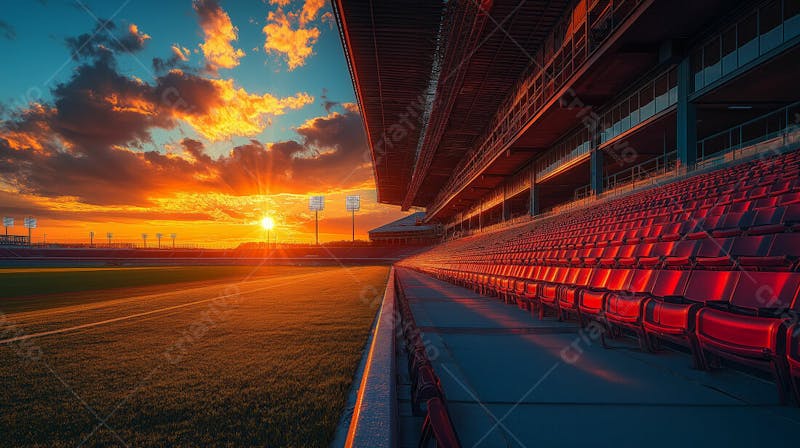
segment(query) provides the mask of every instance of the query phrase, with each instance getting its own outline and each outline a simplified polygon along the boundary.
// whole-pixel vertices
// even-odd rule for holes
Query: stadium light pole
[[[14,218],[8,217],[3,217],[3,224],[5,228],[5,235],[8,236],[8,231],[9,227],[13,227],[14,225]]]
[[[161,241],[163,234],[161,233],[157,233],[156,236],[158,243],[158,248],[161,249]]]
[[[309,199],[309,210],[314,211],[315,213],[315,237],[316,245],[319,245],[319,232],[318,215],[319,211],[324,210],[324,196],[311,196]]]
[[[107,232],[107,235],[106,235],[108,242],[108,247],[110,248],[112,245],[112,241],[113,235],[111,232]]]
[[[172,240],[172,248],[175,249],[175,242],[177,235],[176,233],[171,233],[170,236]]]
[[[93,245],[93,240],[95,235],[94,231],[90,231],[89,233],[90,239],[90,247],[94,246]]]
[[[25,218],[24,219],[24,225],[28,230],[28,244],[32,246],[32,229],[37,227],[38,223],[36,218],[30,216]]]
[[[360,210],[360,195],[348,195],[346,198],[346,210],[352,212],[352,242],[354,245],[355,239],[355,212]]]
[[[147,246],[147,239],[148,235],[147,233],[143,233],[141,234],[143,241],[143,247],[146,248]]]

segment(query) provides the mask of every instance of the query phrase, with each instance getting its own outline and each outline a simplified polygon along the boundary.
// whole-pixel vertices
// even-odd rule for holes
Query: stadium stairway
[[[623,333],[637,337],[642,352],[659,352],[665,342],[688,349],[695,369],[718,371],[722,365],[768,372],[777,386],[781,403],[790,401],[791,394],[800,403],[800,329],[798,325],[800,274],[800,151],[765,156],[578,210],[534,221],[524,226],[447,242],[398,264],[486,295],[495,296],[548,322],[574,319],[579,329],[591,324],[599,325],[601,345]]]
[[[397,268],[396,275],[428,358],[427,379],[418,383],[440,388],[434,402],[428,402],[428,415],[445,411],[444,428],[451,421],[456,442],[440,442],[438,446],[584,446],[591,443],[620,446],[729,446],[784,445],[800,431],[800,415],[796,409],[778,404],[769,381],[734,370],[711,372],[690,368],[683,353],[666,351],[657,356],[639,351],[634,344],[614,340],[614,349],[604,349],[600,341],[604,326],[592,321],[582,328],[571,322],[539,318],[521,309],[408,268]],[[408,369],[416,364],[410,359]]]

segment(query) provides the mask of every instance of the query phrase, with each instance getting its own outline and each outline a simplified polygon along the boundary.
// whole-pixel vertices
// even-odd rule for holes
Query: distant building
[[[395,221],[369,231],[369,237],[371,242],[375,243],[395,245],[417,245],[432,244],[439,241],[439,237],[438,226],[423,223],[425,212],[417,212]]]

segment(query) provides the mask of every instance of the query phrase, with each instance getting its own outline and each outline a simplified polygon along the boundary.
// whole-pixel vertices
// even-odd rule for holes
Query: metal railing
[[[532,59],[546,62],[532,64],[532,71],[519,82],[498,110],[493,121],[487,129],[487,133],[478,139],[479,144],[470,151],[456,168],[448,183],[441,191],[430,208],[435,214],[459,190],[467,184],[487,166],[490,160],[512,143],[520,129],[547,105],[624,21],[645,0],[610,0],[594,3],[587,13],[584,21],[569,35],[564,37],[559,47],[546,55],[544,47]],[[569,13],[564,20],[572,20],[573,16]]]
[[[735,160],[744,156],[741,152],[744,148],[748,154],[752,152],[752,147],[759,143],[778,138],[784,138],[800,128],[800,102],[796,102],[782,108],[758,117],[707,137],[698,141],[698,153],[697,164],[701,166],[706,164],[712,159],[723,156],[727,159]]]
[[[604,191],[610,191],[621,187],[628,186],[635,188],[637,183],[650,178],[666,174],[676,168],[677,164],[677,151],[673,151],[660,156],[646,161],[605,177],[604,182]]]

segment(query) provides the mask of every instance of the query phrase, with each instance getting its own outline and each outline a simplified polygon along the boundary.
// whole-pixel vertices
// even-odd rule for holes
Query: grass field
[[[327,446],[333,434],[376,311],[372,300],[383,293],[389,267],[348,267],[319,267],[209,268],[181,268],[171,272],[160,267],[154,281],[136,280],[148,269],[82,270],[73,273],[98,279],[87,283],[88,291],[41,295],[31,294],[32,290],[54,291],[65,270],[43,270],[0,273],[0,286],[13,277],[17,298],[0,299],[0,428],[0,446],[82,446]],[[99,285],[126,285],[116,289],[97,289]],[[226,273],[212,273],[208,270],[229,269]],[[28,283],[50,283],[46,288],[34,285]],[[218,275],[211,281],[206,275]]]

